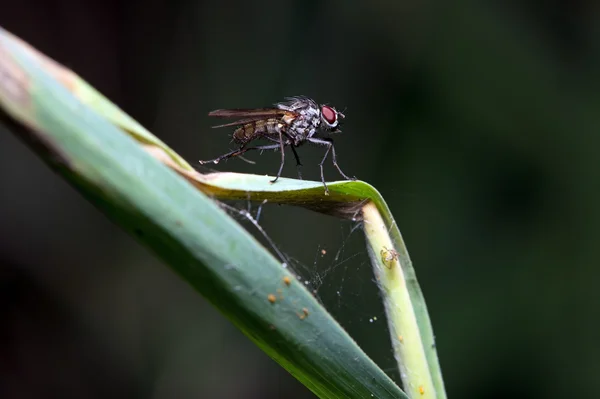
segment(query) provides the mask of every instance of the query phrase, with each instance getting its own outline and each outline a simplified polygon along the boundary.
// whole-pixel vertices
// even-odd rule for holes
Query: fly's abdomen
[[[259,137],[275,134],[279,135],[279,130],[281,123],[279,119],[273,118],[261,120],[248,123],[236,129],[233,134],[233,139],[239,143],[246,143]]]

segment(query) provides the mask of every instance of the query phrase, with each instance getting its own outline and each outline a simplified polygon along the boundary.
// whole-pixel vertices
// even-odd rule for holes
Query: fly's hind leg
[[[199,162],[200,164],[213,163],[218,164],[220,161],[238,156],[248,151],[253,150],[258,150],[262,151],[267,150],[274,150],[280,147],[277,143],[273,145],[267,145],[251,147],[246,147],[243,145],[239,148],[228,153],[222,155],[217,158],[210,160],[200,160]]]
[[[212,163],[217,164],[221,161],[225,159],[226,159],[240,155],[247,151],[249,149],[245,149],[243,146],[239,148],[228,153],[222,155],[214,159],[210,160],[199,160],[199,163],[202,164]]]

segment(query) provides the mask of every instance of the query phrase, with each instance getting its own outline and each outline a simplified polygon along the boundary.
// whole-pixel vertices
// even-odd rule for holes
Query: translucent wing
[[[219,118],[223,118],[242,117],[237,121],[215,126],[213,128],[242,125],[260,120],[263,120],[276,117],[282,118],[287,116],[287,119],[295,119],[298,115],[297,113],[276,108],[260,108],[256,109],[221,109],[212,111],[207,115]]]

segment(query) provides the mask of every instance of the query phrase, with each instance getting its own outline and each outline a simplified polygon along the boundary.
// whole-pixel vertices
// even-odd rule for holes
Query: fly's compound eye
[[[332,108],[328,106],[322,106],[321,109],[321,114],[325,122],[332,127],[335,127],[337,124],[337,112]]]

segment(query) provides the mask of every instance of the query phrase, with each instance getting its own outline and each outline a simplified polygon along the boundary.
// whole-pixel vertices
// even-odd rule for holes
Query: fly
[[[318,104],[312,99],[302,96],[285,98],[287,101],[274,104],[273,108],[241,109],[221,109],[212,111],[207,115],[219,118],[240,118],[236,121],[216,126],[213,128],[236,126],[233,135],[233,141],[240,147],[215,159],[198,162],[203,164],[212,162],[216,164],[223,160],[239,156],[250,150],[272,150],[281,152],[281,162],[277,175],[270,183],[275,183],[281,175],[285,161],[284,148],[290,145],[298,168],[302,165],[295,149],[307,142],[326,147],[325,155],[319,165],[323,184],[325,188],[325,194],[329,193],[324,177],[323,165],[331,151],[333,164],[342,176],[348,180],[355,180],[344,173],[338,165],[335,148],[330,134],[341,132],[339,126],[345,115],[331,106]],[[254,146],[248,146],[252,141],[263,138],[274,144]],[[299,168],[298,173],[301,179]]]

